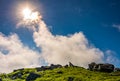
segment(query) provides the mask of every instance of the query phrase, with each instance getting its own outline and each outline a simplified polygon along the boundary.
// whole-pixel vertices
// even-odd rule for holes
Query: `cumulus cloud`
[[[23,45],[19,38],[16,34],[12,34],[8,36],[4,36],[3,34],[0,34],[0,72],[10,72],[14,69],[16,69],[26,67],[38,66],[39,65],[39,61],[40,55],[36,52],[28,48],[27,46]]]
[[[69,62],[71,62],[76,65],[80,66],[87,67],[87,64],[91,62],[103,62],[103,59],[104,55],[102,51],[95,47],[89,44],[88,40],[87,39],[83,33],[82,32],[76,33],[72,35],[67,36],[57,35],[56,36],[51,33],[47,28],[46,24],[41,20],[39,24],[39,30],[34,32],[33,38],[37,46],[40,47],[42,52],[41,53],[42,57],[44,58],[46,62],[50,64],[52,63],[56,64],[60,64],[64,65],[68,63]]]
[[[87,64],[94,61],[97,62],[103,62],[103,59],[104,55],[102,51],[95,47],[90,44],[89,43],[87,39],[83,33],[81,32],[76,33],[72,35],[67,36],[57,35],[56,36],[51,33],[48,29],[47,26],[42,19],[42,17],[39,13],[38,19],[39,17],[39,22],[38,22],[34,24],[33,23],[28,21],[29,20],[25,20],[25,21],[28,26],[27,27],[25,26],[26,28],[34,30],[33,31],[33,39],[36,44],[36,46],[40,48],[41,50],[41,55],[44,60],[49,64],[53,63],[56,64],[60,64],[64,65],[68,63],[69,61],[76,65],[83,66],[83,67],[87,67]],[[28,27],[29,26],[31,27]]]
[[[90,44],[88,40],[82,32],[80,32],[66,36],[58,35],[54,35],[48,30],[47,26],[41,18],[43,17],[41,17],[37,23],[35,23],[27,21],[21,24],[21,22],[18,27],[25,27],[29,29],[33,30],[33,39],[36,44],[37,47],[41,50],[40,54],[37,52],[33,50],[32,50],[27,46],[26,46],[22,43],[17,35],[18,34],[12,34],[8,36],[4,36],[3,34],[0,34],[0,72],[9,72],[13,70],[14,69],[26,67],[34,67],[39,65],[40,67],[40,63],[46,64],[45,63],[49,64],[53,63],[54,64],[60,64],[64,65],[68,63],[68,62],[72,62],[74,65],[81,66],[87,68],[87,65],[92,62],[100,63],[101,62],[107,62],[112,63],[117,61],[118,62],[120,61],[115,59],[118,59],[116,58],[112,58],[114,57],[113,52],[109,51],[110,50],[106,51],[107,57],[105,61],[104,59],[105,57],[103,52],[98,48],[97,48],[91,44]],[[117,27],[115,24],[114,27]]]
[[[120,62],[120,60],[116,57],[116,53],[115,52],[111,50],[108,50],[105,52],[106,56],[106,61],[107,63],[111,63],[117,66]]]
[[[42,17],[40,13],[36,11],[31,10],[33,9],[25,8],[23,11],[23,15],[22,13],[23,17],[23,19],[21,16],[19,23],[18,22],[16,27],[18,28],[21,27],[30,29],[34,31],[35,31],[38,26],[39,21],[43,18]],[[21,20],[21,18],[22,18],[22,19]]]

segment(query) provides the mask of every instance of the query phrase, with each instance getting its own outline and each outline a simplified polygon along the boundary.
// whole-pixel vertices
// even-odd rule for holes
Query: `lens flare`
[[[27,8],[23,9],[23,17],[24,21],[30,21],[28,22],[32,21],[30,22],[35,22],[39,20],[39,13],[37,12],[33,12],[30,8]]]
[[[32,13],[30,9],[29,8],[25,8],[23,11],[24,20],[25,19],[31,19],[31,13]]]

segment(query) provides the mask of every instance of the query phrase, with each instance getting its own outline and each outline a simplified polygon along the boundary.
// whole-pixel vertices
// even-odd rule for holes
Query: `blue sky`
[[[33,49],[39,50],[36,46],[34,42],[32,37],[32,33],[30,30],[22,28],[17,29],[16,26],[18,19],[16,14],[17,10],[17,5],[22,3],[29,2],[33,4],[36,4],[37,8],[38,11],[42,14],[43,18],[43,19],[48,26],[53,35],[63,35],[65,36],[69,34],[73,34],[77,32],[83,32],[84,34],[91,44],[103,51],[104,53],[108,50],[111,50],[115,57],[118,57],[116,58],[120,59],[120,41],[120,16],[120,0],[8,0],[10,1],[4,0],[0,0],[0,32],[6,35],[7,36],[11,34],[12,33],[16,33],[19,37],[23,44],[27,45],[28,46],[32,49],[35,48]]]

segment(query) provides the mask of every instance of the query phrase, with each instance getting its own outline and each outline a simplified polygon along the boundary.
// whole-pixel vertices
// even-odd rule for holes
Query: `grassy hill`
[[[26,81],[26,79],[29,75],[30,73],[34,73],[40,75],[39,77],[32,81],[119,81],[120,81],[120,72],[116,72],[108,73],[100,72],[90,71],[81,67],[70,67],[66,68],[57,68],[52,70],[40,71],[38,72],[35,68],[27,69],[27,68],[23,70],[18,70],[14,72],[7,74],[0,74],[0,76],[2,79],[2,81]],[[13,76],[17,75],[17,77],[15,77]],[[33,80],[29,80],[31,81]],[[18,76],[19,75],[21,76]]]

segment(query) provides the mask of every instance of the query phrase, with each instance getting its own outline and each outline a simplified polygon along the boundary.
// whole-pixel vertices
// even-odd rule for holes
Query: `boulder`
[[[68,65],[65,65],[64,68],[68,68]]]
[[[39,71],[44,71],[49,69],[49,66],[42,66],[38,68],[36,68],[38,72]]]
[[[41,66],[41,70],[43,71],[47,70],[46,66]]]
[[[107,64],[109,63],[103,64],[104,63],[98,64],[97,64],[93,62],[92,63],[87,66],[89,66],[89,70],[94,71],[107,72],[113,72],[114,70],[114,65],[112,64]]]
[[[61,68],[63,66],[58,64],[56,65],[52,64],[49,66],[45,66],[37,67],[36,70],[39,71],[52,70],[56,68]]]
[[[90,63],[92,64],[88,64],[89,69],[88,67],[88,69],[92,71],[93,71],[94,68],[96,64],[95,62]]]
[[[0,78],[0,81],[2,81],[2,78]]]
[[[61,68],[63,66],[58,64],[57,65],[51,64],[50,67],[50,69]]]
[[[115,68],[114,70],[115,72],[118,71],[120,72],[120,68]]]
[[[42,77],[38,74],[34,73],[30,73],[26,79],[26,81],[32,81],[40,77]]]
[[[23,71],[25,69],[23,68],[19,69],[13,70],[13,72],[19,71]]]
[[[68,77],[68,81],[73,81],[75,79],[72,77]]]
[[[105,72],[113,72],[114,70],[114,65],[110,64],[106,63],[108,64],[98,64],[98,71]]]
[[[69,61],[69,66],[72,67],[74,67],[74,65],[70,62]]]
[[[22,72],[18,72],[20,73],[13,74],[11,77],[12,80],[19,78],[21,78],[23,74]]]
[[[41,67],[36,67],[37,72],[42,71]]]

